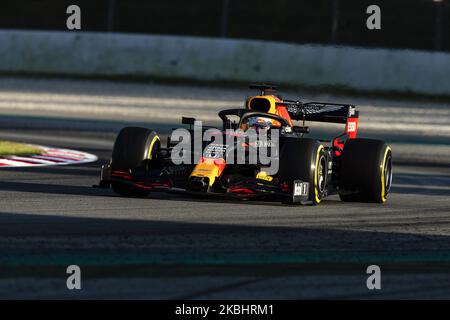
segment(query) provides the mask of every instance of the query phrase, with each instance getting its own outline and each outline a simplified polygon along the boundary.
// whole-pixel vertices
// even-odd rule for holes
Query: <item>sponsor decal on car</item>
[[[348,124],[347,132],[349,133],[357,131],[356,130],[356,122],[352,121],[349,121]]]
[[[293,196],[306,196],[308,195],[309,183],[307,182],[301,182],[295,181],[294,184]]]

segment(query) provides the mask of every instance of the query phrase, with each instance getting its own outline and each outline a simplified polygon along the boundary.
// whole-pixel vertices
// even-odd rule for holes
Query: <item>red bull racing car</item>
[[[259,90],[259,94],[246,100],[243,108],[221,110],[218,115],[222,122],[222,127],[217,129],[211,134],[214,138],[196,144],[195,136],[200,130],[200,136],[211,131],[211,127],[199,128],[194,118],[182,118],[182,122],[186,127],[187,138],[183,139],[184,148],[180,148],[181,140],[172,134],[164,146],[158,134],[149,128],[124,127],[116,138],[110,162],[102,167],[100,187],[111,188],[117,193],[126,196],[145,196],[152,192],[179,192],[192,195],[219,196],[236,199],[260,199],[302,204],[318,204],[329,195],[338,194],[342,201],[385,203],[392,181],[392,150],[384,141],[357,138],[359,113],[353,105],[315,102],[304,102],[284,99],[276,93],[276,85],[258,84],[249,87]],[[305,123],[310,122],[342,123],[345,127],[343,134],[328,140],[308,139],[309,128]],[[258,152],[264,148],[270,159],[278,164],[270,171]],[[257,134],[255,139],[245,133],[250,131]],[[265,135],[263,140],[257,137],[262,131]]]

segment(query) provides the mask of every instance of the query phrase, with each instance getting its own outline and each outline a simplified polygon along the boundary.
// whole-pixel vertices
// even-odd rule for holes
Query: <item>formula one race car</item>
[[[214,142],[201,140],[199,147],[194,138],[209,133],[212,127],[200,127],[194,118],[182,118],[182,123],[190,126],[184,130],[190,137],[183,139],[173,131],[164,148],[158,134],[150,129],[135,127],[126,127],[121,130],[115,142],[110,163],[102,167],[100,187],[112,188],[115,192],[125,196],[145,196],[154,191],[180,192],[192,195],[211,196],[244,199],[260,199],[278,201],[285,203],[318,204],[329,195],[338,194],[342,201],[353,201],[382,203],[386,201],[392,182],[392,155],[390,147],[384,141],[357,138],[359,113],[354,105],[283,100],[276,92],[276,86],[258,83],[249,88],[260,90],[260,94],[246,100],[244,108],[223,110],[218,115],[222,121],[222,128],[218,128],[209,136],[214,136]],[[317,140],[304,137],[310,132],[305,121],[315,121],[345,124],[345,132],[330,140]],[[269,158],[277,163],[276,170],[268,170],[266,158],[263,162],[259,150],[265,149]],[[256,134],[256,138],[245,133],[250,131]],[[262,133],[266,134],[265,139],[259,139]],[[184,147],[180,148],[181,141]]]

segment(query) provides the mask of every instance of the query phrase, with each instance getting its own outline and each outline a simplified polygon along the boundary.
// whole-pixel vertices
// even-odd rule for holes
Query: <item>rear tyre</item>
[[[351,139],[346,142],[342,158],[340,188],[343,193],[339,196],[342,201],[353,202],[361,202],[382,203],[386,202],[392,183],[392,154],[391,149],[384,141],[369,139]]]
[[[286,138],[280,152],[279,175],[279,179],[281,183],[286,183],[292,188],[294,180],[301,180],[305,182],[309,182],[309,192],[308,199],[314,204],[319,204],[326,195],[327,185],[327,167],[328,163],[324,147],[321,143],[316,140],[306,138],[302,139]]]
[[[160,139],[156,132],[149,129],[136,127],[125,127],[120,132],[116,139],[112,153],[111,168],[114,171],[123,171],[127,172],[132,169],[144,166],[151,166],[156,151],[160,146]],[[125,196],[146,196],[149,194],[149,190],[131,185],[118,182],[112,182],[111,186],[115,192]]]

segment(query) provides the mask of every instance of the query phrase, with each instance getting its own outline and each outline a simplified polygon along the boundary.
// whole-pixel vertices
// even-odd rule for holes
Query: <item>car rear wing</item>
[[[356,138],[359,114],[354,105],[346,104],[329,103],[319,102],[312,102],[304,103],[297,101],[284,100],[283,102],[277,102],[277,105],[286,107],[286,109],[292,120],[324,122],[331,123],[339,123],[346,124],[345,133],[351,138]]]
[[[277,102],[277,105],[285,106],[292,120],[327,122],[334,123],[347,123],[347,118],[358,118],[359,114],[354,105],[344,104],[314,102],[302,103],[298,101],[287,101]]]

